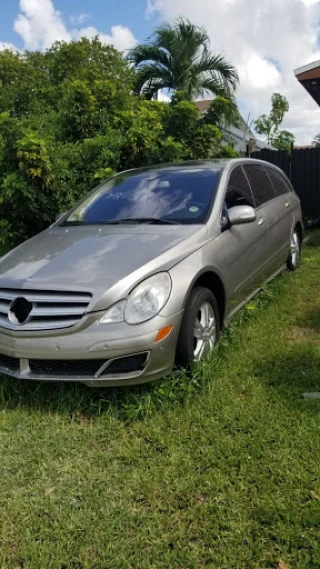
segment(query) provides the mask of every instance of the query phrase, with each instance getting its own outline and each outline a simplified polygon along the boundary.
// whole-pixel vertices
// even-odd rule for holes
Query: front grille
[[[23,289],[19,290],[15,289],[0,289],[0,326],[4,328],[25,331],[29,331],[58,329],[70,327],[78,323],[82,316],[86,313],[92,297],[90,293],[74,292],[46,291],[30,290]]]
[[[0,355],[0,370],[5,372],[6,371],[15,373],[19,372],[20,368],[20,363],[19,359],[18,359],[1,354]]]
[[[105,362],[105,360],[47,360],[29,359],[29,365],[31,373],[40,376],[65,377],[94,377],[97,372]]]

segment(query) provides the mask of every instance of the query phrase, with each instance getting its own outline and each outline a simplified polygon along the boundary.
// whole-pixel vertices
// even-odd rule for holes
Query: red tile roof
[[[204,112],[208,111],[208,110],[210,106],[213,101],[213,99],[209,100],[195,101],[195,104],[196,106],[200,112]]]

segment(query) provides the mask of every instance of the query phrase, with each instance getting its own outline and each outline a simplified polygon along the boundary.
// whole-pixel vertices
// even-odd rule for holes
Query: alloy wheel
[[[297,267],[299,263],[300,257],[300,243],[298,234],[295,230],[291,236],[290,247],[291,260],[293,267]]]
[[[207,357],[215,345],[217,333],[215,316],[213,308],[209,302],[205,300],[201,305],[198,312],[194,327],[193,337],[194,339],[194,350],[193,355],[195,361],[199,361]]]

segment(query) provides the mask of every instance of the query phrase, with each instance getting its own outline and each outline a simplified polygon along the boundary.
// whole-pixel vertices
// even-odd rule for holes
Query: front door
[[[238,166],[231,172],[227,188],[222,216],[222,229],[221,242],[228,252],[226,261],[227,265],[228,294],[230,301],[228,308],[229,315],[258,288],[261,283],[261,276],[269,251],[268,222],[263,207],[257,208],[257,218],[255,222],[233,226],[228,225],[228,209],[238,205],[246,205],[255,206],[253,195],[247,178],[241,166]]]

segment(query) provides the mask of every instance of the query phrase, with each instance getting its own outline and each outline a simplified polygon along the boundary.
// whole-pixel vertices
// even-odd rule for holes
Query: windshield
[[[208,168],[182,168],[176,169],[169,169],[149,170],[141,172],[119,174],[105,182],[83,200],[79,204],[64,222],[63,225],[79,225],[123,223],[201,223],[205,220],[215,196],[220,170],[212,170]]]

